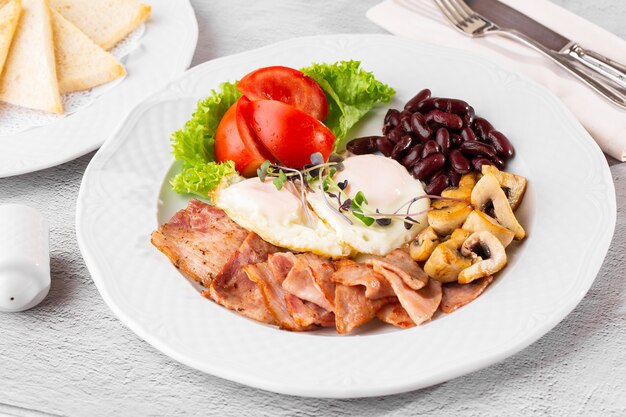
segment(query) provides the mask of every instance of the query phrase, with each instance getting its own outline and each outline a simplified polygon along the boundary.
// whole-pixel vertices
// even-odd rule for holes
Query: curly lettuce
[[[350,60],[337,62],[333,64],[314,64],[300,70],[305,74],[314,79],[326,93],[329,106],[329,113],[323,123],[335,134],[336,138],[333,148],[334,152],[343,150],[345,146],[345,141],[348,131],[366,114],[377,105],[389,103],[395,94],[395,90],[389,86],[375,79],[373,74],[362,69],[359,61]]]
[[[223,177],[236,174],[234,163],[230,161],[222,163],[215,162],[214,146],[216,130],[224,114],[237,100],[241,95],[234,83],[224,82],[217,90],[213,90],[207,98],[199,102],[195,111],[182,129],[173,133],[171,137],[172,153],[177,161],[181,161],[182,167],[181,172],[170,180],[170,184],[175,192],[183,194],[193,194],[206,199],[209,192],[220,182]]]

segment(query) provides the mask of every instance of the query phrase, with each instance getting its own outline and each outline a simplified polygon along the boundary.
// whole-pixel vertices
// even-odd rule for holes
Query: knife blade
[[[494,0],[465,0],[469,7],[479,14],[492,21],[501,27],[517,30],[548,48],[556,52],[564,50],[572,41],[539,23],[531,18],[501,2]]]

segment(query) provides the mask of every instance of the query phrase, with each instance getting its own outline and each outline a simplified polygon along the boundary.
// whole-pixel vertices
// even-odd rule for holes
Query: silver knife
[[[626,89],[626,66],[609,59],[595,52],[587,50],[575,42],[546,27],[520,12],[496,0],[465,0],[466,4],[473,10],[501,27],[514,30],[523,34],[552,51],[566,57],[609,80],[619,89]]]

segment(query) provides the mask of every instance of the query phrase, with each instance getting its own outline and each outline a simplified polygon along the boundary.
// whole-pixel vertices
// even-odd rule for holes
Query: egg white
[[[309,217],[303,207],[301,199],[292,183],[288,183],[279,191],[270,179],[263,182],[258,178],[250,178],[236,183],[213,193],[212,198],[215,205],[225,211],[230,218],[245,229],[255,232],[266,241],[278,246],[301,252],[312,252],[319,255],[334,258],[345,257],[351,255],[353,249],[340,241],[336,233],[309,208]]]
[[[410,175],[405,168],[393,159],[377,155],[361,155],[348,158],[344,161],[344,169],[336,174],[334,178],[337,183],[347,180],[349,184],[344,191],[351,199],[361,190],[369,203],[365,206],[372,211],[378,210],[382,213],[392,213],[413,198],[425,194],[421,183]],[[307,200],[318,216],[326,222],[334,231],[340,243],[349,246],[355,253],[378,255],[384,255],[396,248],[414,239],[419,232],[428,225],[426,214],[411,217],[419,222],[407,230],[402,217],[393,219],[390,225],[382,226],[376,223],[368,227],[351,214],[347,215],[352,223],[350,224],[329,207],[321,191],[307,194]],[[411,213],[421,212],[427,210],[431,202],[426,198],[413,202],[410,209]],[[334,208],[338,208],[338,203],[333,201]],[[406,213],[406,209],[399,213]]]

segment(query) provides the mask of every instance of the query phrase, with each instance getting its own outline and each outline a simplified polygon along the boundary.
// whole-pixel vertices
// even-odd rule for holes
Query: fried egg
[[[263,239],[277,246],[300,252],[312,252],[319,255],[334,258],[349,256],[352,250],[348,245],[342,243],[332,228],[318,217],[310,208],[304,208],[301,196],[293,184],[288,182],[279,191],[271,180],[262,181],[258,178],[251,178],[240,181],[213,193],[212,198],[216,206],[225,211],[230,218],[245,229],[255,232]]]
[[[425,194],[421,183],[410,175],[404,167],[393,159],[377,155],[361,155],[348,158],[344,161],[344,169],[335,175],[334,180],[339,184],[347,179],[347,186],[344,191],[352,200],[359,191],[363,193],[368,202],[365,208],[372,212],[393,213],[414,198]],[[363,222],[350,214],[346,214],[351,224],[328,205],[319,189],[314,193],[307,193],[307,200],[318,216],[333,229],[340,243],[351,247],[353,252],[364,254],[383,255],[400,246],[414,239],[427,224],[427,217],[425,213],[418,216],[410,216],[419,223],[406,230],[403,217],[394,217],[390,224],[385,226],[375,223],[367,227]],[[423,212],[429,208],[430,200],[423,198],[410,205],[410,213]],[[398,214],[407,214],[406,205]],[[334,199],[331,204],[336,208],[340,205]]]
[[[271,180],[262,181],[258,178],[249,178],[215,191],[211,196],[215,205],[226,212],[231,219],[244,228],[257,234],[265,240],[277,246],[300,252],[312,252],[319,255],[332,258],[355,256],[360,254],[383,255],[412,240],[427,224],[426,214],[411,217],[419,222],[407,230],[404,225],[404,216],[394,217],[389,225],[383,226],[377,223],[367,226],[351,214],[344,212],[349,221],[337,212],[338,202],[329,196],[325,199],[317,181],[310,185],[314,191],[306,193],[305,200],[307,204],[305,209],[299,190],[290,182],[285,183],[282,189],[278,190]],[[373,213],[377,208],[380,213],[393,213],[414,198],[425,194],[420,182],[412,177],[402,165],[392,159],[375,155],[363,155],[347,158],[344,162],[344,169],[334,175],[334,180],[338,183],[347,180],[344,198],[353,198],[360,190],[369,202],[365,207]],[[430,203],[428,199],[422,199],[413,203],[410,208],[411,213],[426,211]],[[406,214],[406,206],[399,213]]]

